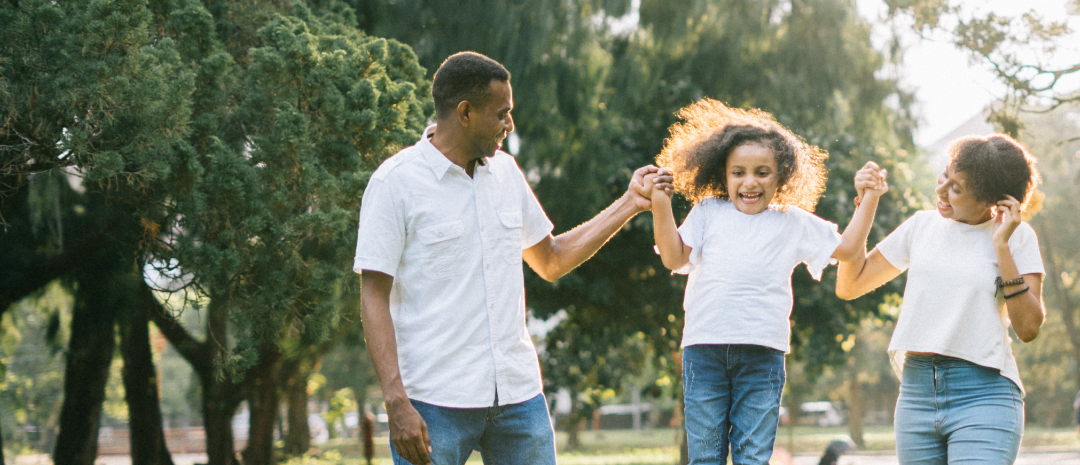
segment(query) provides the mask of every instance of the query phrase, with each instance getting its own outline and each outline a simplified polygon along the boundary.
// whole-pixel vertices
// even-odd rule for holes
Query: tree
[[[1080,149],[1080,103],[1069,103],[1047,113],[1018,114],[1024,127],[1019,134],[1024,144],[1039,161],[1037,166],[1044,180],[1037,194],[1037,203],[1028,209],[1035,215],[1028,220],[1038,233],[1045,268],[1044,301],[1047,308],[1047,319],[1037,341],[1015,348],[1028,394],[1026,408],[1030,413],[1028,418],[1046,425],[1067,425],[1072,419],[1064,406],[1069,405],[1080,386],[1080,318],[1077,277],[1080,272],[1080,225],[1076,213],[1080,196],[1080,160],[1076,155]]]
[[[5,299],[16,299],[58,277],[66,276],[81,284],[77,293],[68,356],[64,400],[54,460],[66,463],[91,463],[96,455],[97,420],[112,351],[115,317],[133,301],[106,292],[138,272],[136,248],[139,226],[138,219],[119,212],[127,208],[139,208],[146,184],[160,175],[167,164],[160,150],[177,140],[188,120],[183,98],[191,87],[190,75],[183,70],[171,40],[152,44],[147,33],[148,12],[141,2],[119,1],[61,5],[48,2],[5,2],[0,12],[4,25],[0,58],[0,96],[3,118],[0,128],[0,176],[3,186],[3,214],[18,210],[32,218],[42,212],[22,207],[30,177],[67,167],[84,179],[86,208],[82,211],[65,201],[55,210],[58,218],[86,216],[72,223],[89,225],[89,234],[64,234],[59,222],[51,234],[28,239],[5,233],[4,241],[49,242],[48,238],[57,238],[55,246],[25,250],[5,280],[16,283]],[[161,443],[160,421],[152,428],[134,432],[132,440],[149,446]],[[64,201],[68,189],[60,188],[52,198]],[[135,409],[132,417],[153,416],[154,412]],[[108,203],[104,199],[128,201]],[[155,453],[160,460],[163,447]]]
[[[354,28],[351,10],[335,2],[277,8],[269,4],[246,6],[224,1],[203,7],[193,2],[168,14],[167,32],[176,36],[184,57],[198,63],[192,134],[179,148],[175,174],[164,185],[169,194],[155,229],[165,232],[152,250],[165,272],[180,270],[188,277],[185,285],[207,297],[210,327],[206,341],[197,341],[175,328],[165,332],[196,367],[203,383],[204,419],[208,434],[228,438],[228,419],[237,405],[240,382],[253,411],[245,462],[270,464],[282,349],[278,340],[299,333],[308,341],[327,341],[338,323],[340,308],[334,294],[336,283],[351,274],[351,252],[360,197],[368,176],[382,159],[416,140],[432,105],[419,99],[427,85],[411,51],[401,44],[365,35]],[[216,446],[212,460],[230,461],[231,439]]]
[[[1066,22],[1045,21],[1034,9],[1017,17],[1000,16],[992,12],[972,11],[961,2],[954,0],[887,0],[889,18],[906,18],[916,32],[926,35],[943,34],[957,46],[971,54],[972,58],[986,66],[1006,88],[1005,92],[992,107],[988,119],[1006,133],[1015,137],[1025,125],[1020,112],[1047,112],[1071,103],[1080,102],[1080,92],[1070,88],[1069,81],[1080,75],[1080,63],[1073,63],[1055,52],[1066,47],[1066,41],[1076,40],[1073,32]],[[1080,1],[1066,0],[1071,15],[1080,15]]]
[[[124,231],[130,264],[147,260],[173,279],[169,291],[182,286],[208,298],[206,340],[196,338],[143,290],[132,290],[131,301],[151,304],[154,320],[200,375],[210,463],[232,463],[233,449],[229,420],[242,396],[267,402],[256,413],[245,461],[270,463],[271,435],[276,406],[277,337],[292,332],[326,340],[338,312],[328,289],[347,273],[360,196],[368,175],[383,158],[416,139],[431,109],[422,70],[407,46],[361,34],[350,9],[334,1],[293,4],[177,1],[173,2],[104,1],[83,5],[60,5],[47,2],[8,2],[0,13],[5,21],[0,94],[4,103],[2,171],[6,212],[31,173],[74,166],[116,220],[103,231]],[[94,426],[61,450],[92,459]],[[68,400],[101,405],[94,395],[73,393]],[[111,344],[86,345],[111,353]],[[115,266],[93,257],[92,266]],[[84,279],[104,279],[88,271]],[[142,265],[127,268],[141,275]],[[109,327],[103,323],[78,328]]]

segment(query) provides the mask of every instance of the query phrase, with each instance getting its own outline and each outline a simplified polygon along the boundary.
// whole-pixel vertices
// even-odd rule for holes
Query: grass
[[[580,448],[576,451],[566,452],[567,437],[565,432],[556,432],[559,465],[672,465],[678,460],[678,437],[674,428],[662,428],[647,431],[609,430],[600,432],[584,431],[579,434]],[[778,430],[776,446],[788,450],[793,455],[820,455],[830,441],[849,434],[847,427],[801,427],[782,427]],[[320,445],[318,449],[337,452],[324,455],[321,460],[315,457],[297,458],[289,461],[286,465],[324,465],[328,462],[345,465],[365,465],[361,450],[355,440],[340,440]],[[1076,447],[1080,442],[1075,427],[1050,428],[1028,427],[1021,447]],[[892,426],[869,426],[864,432],[865,447],[861,453],[893,453],[895,446]],[[388,436],[384,435],[375,438],[376,450],[374,465],[390,465]],[[474,453],[467,463],[471,465],[482,464],[478,453]]]

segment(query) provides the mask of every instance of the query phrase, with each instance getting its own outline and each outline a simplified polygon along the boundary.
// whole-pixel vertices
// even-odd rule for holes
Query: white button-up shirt
[[[526,327],[522,251],[550,235],[553,227],[512,156],[500,151],[475,168],[472,179],[462,168],[449,161],[428,139],[436,127],[431,125],[418,143],[389,158],[374,172],[365,191],[361,207],[354,271],[373,270],[394,276],[389,306],[396,334],[399,369],[409,399],[451,408],[480,408],[493,406],[497,388],[499,405],[519,403],[536,396],[543,390],[536,351]]]

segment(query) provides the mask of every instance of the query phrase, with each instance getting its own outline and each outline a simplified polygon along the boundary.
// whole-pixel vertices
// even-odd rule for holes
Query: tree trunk
[[[233,465],[237,463],[233,433],[231,427],[232,418],[239,403],[236,387],[229,376],[218,378],[218,365],[223,361],[226,350],[225,343],[227,336],[228,306],[221,298],[212,299],[208,307],[207,327],[208,331],[207,339],[205,343],[210,355],[205,363],[194,367],[199,374],[203,390],[203,417],[208,461],[208,465]]]
[[[238,403],[230,400],[229,389],[224,382],[216,380],[213,370],[206,374],[200,373],[200,379],[202,387],[203,420],[206,439],[207,465],[236,465],[234,440],[231,425],[232,418]]]
[[[206,437],[207,465],[236,465],[235,446],[231,426],[232,417],[240,401],[238,388],[227,374],[219,375],[219,367],[226,351],[225,344],[227,336],[228,308],[228,298],[223,296],[212,296],[207,307],[207,336],[205,341],[198,341],[156,301],[148,300],[152,306],[151,315],[154,322],[173,346],[190,364],[199,377],[202,393],[203,424]],[[147,287],[144,293],[151,293]]]
[[[859,448],[864,448],[863,427],[864,413],[865,409],[861,383],[859,379],[859,369],[858,358],[856,354],[852,354],[850,358],[848,388],[849,393],[848,406],[848,421],[851,438]]]
[[[93,465],[96,458],[98,433],[107,379],[115,345],[114,330],[114,320],[115,298],[120,297],[112,293],[109,285],[116,274],[97,270],[88,270],[81,277],[76,295],[65,371],[63,403],[60,416],[59,433],[53,455],[55,465]]]
[[[174,465],[165,440],[158,393],[157,374],[153,363],[148,330],[148,307],[141,306],[133,311],[120,323],[121,341],[121,351],[123,358],[123,378],[129,411],[130,453],[132,463],[140,465]]]
[[[284,450],[286,455],[299,455],[305,453],[310,447],[310,428],[307,420],[308,412],[308,395],[306,391],[307,379],[299,369],[294,369],[291,374],[284,373],[288,378],[284,388],[287,405],[287,412],[288,432],[285,438],[285,445]]]
[[[0,465],[4,465],[5,464],[3,451],[3,439],[2,430],[0,430]]]
[[[282,354],[274,344],[264,344],[259,351],[259,359],[257,363],[247,374],[250,385],[248,400],[250,410],[249,431],[249,436],[244,455],[244,465],[271,465],[275,463],[273,451],[273,434],[275,421],[277,417],[279,402],[277,391],[277,367]]]
[[[568,439],[566,449],[568,451],[574,451],[578,449],[579,445],[579,435],[580,425],[585,421],[580,415],[580,410],[577,403],[577,392],[571,388],[570,394],[571,406],[567,418],[567,431]]]

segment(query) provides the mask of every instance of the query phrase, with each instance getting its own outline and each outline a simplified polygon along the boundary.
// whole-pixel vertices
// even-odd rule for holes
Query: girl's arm
[[[868,162],[856,175],[855,184],[861,201],[852,219],[842,236],[842,242],[833,255],[839,262],[836,289],[837,296],[848,301],[861,296],[882,285],[900,274],[900,270],[893,266],[875,248],[868,256],[866,252],[866,243],[881,195],[889,189],[884,179],[886,172],[872,162]]]
[[[652,191],[651,199],[652,203],[652,212],[654,224],[654,239],[661,256],[664,266],[670,270],[675,270],[683,267],[688,263],[692,249],[684,244],[678,231],[673,214],[671,203],[671,196],[663,189],[657,188]],[[652,180],[647,178],[646,187],[650,187]]]
[[[1037,337],[1045,317],[1045,310],[1042,300],[1042,274],[1024,274],[1022,282],[1005,286],[1000,290],[1007,296],[1005,303],[1014,330],[1021,341],[1030,342]],[[998,203],[993,235],[993,243],[998,262],[1000,276],[1003,282],[1013,281],[1020,276],[1009,247],[1008,241],[1020,221],[1020,204],[1014,197],[1009,196]]]

